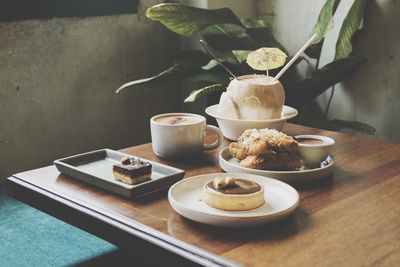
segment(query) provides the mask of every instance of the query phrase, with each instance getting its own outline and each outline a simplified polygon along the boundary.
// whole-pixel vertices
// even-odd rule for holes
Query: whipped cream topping
[[[272,129],[264,128],[266,129],[261,129],[259,130],[255,129],[251,129],[245,130],[243,134],[239,137],[238,141],[244,143],[242,144],[246,144],[250,142],[255,139],[268,138],[280,138],[285,137],[290,138],[290,137],[283,133],[276,130],[277,129]]]

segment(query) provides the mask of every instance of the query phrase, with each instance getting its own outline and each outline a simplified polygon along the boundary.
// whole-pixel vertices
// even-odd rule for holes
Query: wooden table
[[[313,183],[293,185],[300,192],[300,204],[294,214],[278,222],[251,229],[225,229],[204,225],[187,220],[173,211],[168,202],[166,192],[161,192],[136,201],[123,198],[63,176],[52,166],[16,174],[8,179],[9,193],[16,198],[120,246],[156,246],[179,255],[199,264],[210,266],[227,265],[262,266],[399,266],[400,260],[400,145],[386,142],[381,142],[362,137],[310,128],[291,124],[286,124],[284,131],[292,135],[299,134],[320,134],[335,138],[336,144],[333,153],[337,162],[332,176]],[[206,153],[198,159],[180,163],[162,160],[153,154],[150,143],[125,149],[122,151],[186,170],[186,177],[221,171],[218,165],[218,152],[227,145],[228,140],[218,149]]]

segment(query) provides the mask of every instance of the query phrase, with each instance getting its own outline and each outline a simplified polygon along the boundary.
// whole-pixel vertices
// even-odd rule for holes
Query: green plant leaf
[[[293,84],[284,84],[285,91],[287,92],[287,103],[295,107],[300,107],[304,104],[309,102],[329,88],[339,82],[343,81],[357,71],[366,60],[364,57],[356,56],[340,59],[326,65],[313,73],[312,77]]]
[[[232,54],[235,56],[239,63],[241,63],[245,62],[248,56],[252,51],[253,53],[253,50],[232,50]]]
[[[209,84],[214,83],[226,84],[230,81],[230,77],[229,74],[224,71],[213,70],[211,71],[205,71],[188,76],[187,79],[190,82],[204,83],[205,82]]]
[[[340,0],[327,0],[320,11],[318,19],[311,32],[310,36],[317,34],[317,37],[309,48],[306,49],[305,53],[310,57],[314,58],[318,58],[320,55],[322,47],[322,41],[328,31],[332,28],[333,24],[333,16],[336,10]]]
[[[257,44],[257,48],[262,47],[276,47],[286,52],[282,45],[275,39],[272,33],[272,26],[266,20],[260,19],[251,19],[247,18],[245,19],[240,19],[243,25],[245,26],[246,30],[246,35],[247,35]]]
[[[240,20],[243,25],[248,29],[255,28],[271,28],[271,26],[266,20],[262,19],[243,18],[242,18]]]
[[[262,47],[276,47],[280,49],[285,52],[286,52],[284,48],[274,37],[272,33],[272,29],[270,28],[251,28],[246,30],[246,34],[252,38],[257,45],[257,48]]]
[[[218,66],[219,64],[217,60],[215,59],[211,59],[207,64],[202,67],[203,70],[210,70]]]
[[[351,40],[354,33],[358,30],[362,28],[363,21],[365,10],[366,4],[366,0],[355,0],[349,11],[346,17],[343,22],[339,35],[336,45],[335,60],[343,58],[349,56],[352,50],[352,45]]]
[[[317,38],[314,41],[314,43],[318,43],[322,41],[326,34],[333,26],[333,16],[335,12],[340,1],[341,0],[327,0],[321,10],[316,24],[314,26],[311,32],[310,36],[317,34]]]
[[[178,62],[180,63],[176,63],[166,70],[154,76],[146,78],[136,80],[128,82],[119,87],[114,93],[118,94],[123,90],[130,87],[136,86],[136,85],[148,83],[159,79],[165,78],[169,76],[177,75],[181,78],[187,77],[189,75],[194,73],[200,69],[192,64],[191,64],[184,62]]]
[[[146,13],[148,18],[159,21],[169,29],[174,32],[184,36],[190,36],[194,33],[199,31],[209,26],[217,24],[235,24],[241,26],[243,26],[237,16],[228,8],[215,9],[211,10],[187,6],[179,3],[162,3],[149,8]]]
[[[186,103],[195,101],[201,97],[215,92],[220,92],[226,89],[225,85],[221,84],[213,84],[199,89],[193,90],[190,94],[184,101]]]
[[[219,54],[215,56],[217,56],[218,62],[216,59],[211,59],[206,65],[202,66],[202,69],[205,70],[209,70],[213,69],[218,66],[219,66],[218,61],[220,62],[221,63],[227,63],[231,64],[236,65],[239,63],[233,55],[234,54]]]
[[[357,121],[348,121],[336,119],[332,120],[327,123],[327,128],[331,130],[337,131],[347,129],[355,130],[355,131],[364,133],[370,135],[374,135],[376,131],[377,130],[373,127],[367,124]]]
[[[175,55],[174,58],[174,63],[185,63],[189,64],[189,63],[195,66],[202,67],[210,61],[210,56],[200,51],[196,50],[184,50],[179,52],[179,54]]]
[[[224,25],[214,25],[206,28],[200,32],[200,34],[212,48],[220,53],[227,54],[231,54],[231,50],[254,50],[259,48],[259,44],[252,38],[246,33],[246,29],[235,25],[226,24]]]

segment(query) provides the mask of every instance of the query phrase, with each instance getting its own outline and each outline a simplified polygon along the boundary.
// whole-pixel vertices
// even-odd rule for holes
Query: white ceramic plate
[[[169,202],[174,210],[179,214],[191,220],[212,225],[230,227],[246,227],[259,225],[278,220],[287,216],[293,212],[298,205],[299,201],[299,194],[294,188],[287,184],[277,180],[257,175],[238,173],[214,173],[187,178],[173,185],[170,189],[168,195]],[[229,175],[238,178],[245,178],[252,179],[264,186],[265,198],[265,204],[261,207],[248,211],[226,211],[220,210],[210,207],[201,200],[202,191],[204,184],[208,181],[213,179],[217,176],[225,177]]]
[[[239,160],[231,157],[228,147],[220,151],[219,158],[219,164],[222,169],[227,172],[235,172],[252,174],[264,176],[274,178],[289,183],[295,183],[316,180],[321,178],[328,177],[332,172],[334,165],[334,160],[332,155],[330,155],[322,162],[319,168],[291,171],[282,171],[262,170],[246,168],[240,166]]]

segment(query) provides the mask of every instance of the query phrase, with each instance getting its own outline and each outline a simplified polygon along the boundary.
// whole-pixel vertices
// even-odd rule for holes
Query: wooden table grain
[[[337,141],[333,152],[336,164],[332,175],[318,181],[292,185],[300,192],[300,204],[294,213],[285,219],[274,223],[247,229],[228,229],[204,225],[187,220],[173,211],[168,202],[166,190],[137,200],[126,199],[62,175],[52,166],[16,174],[8,179],[8,188],[12,196],[81,228],[121,246],[141,241],[166,249],[203,265],[284,266],[399,266],[400,260],[400,144],[377,141],[368,138],[317,129],[287,123],[283,131],[289,134],[317,134],[329,136]],[[226,140],[219,148],[205,153],[200,157],[178,162],[163,160],[154,155],[150,143],[121,150],[121,151],[186,170],[185,177],[222,171],[218,164],[218,153],[230,142]]]

